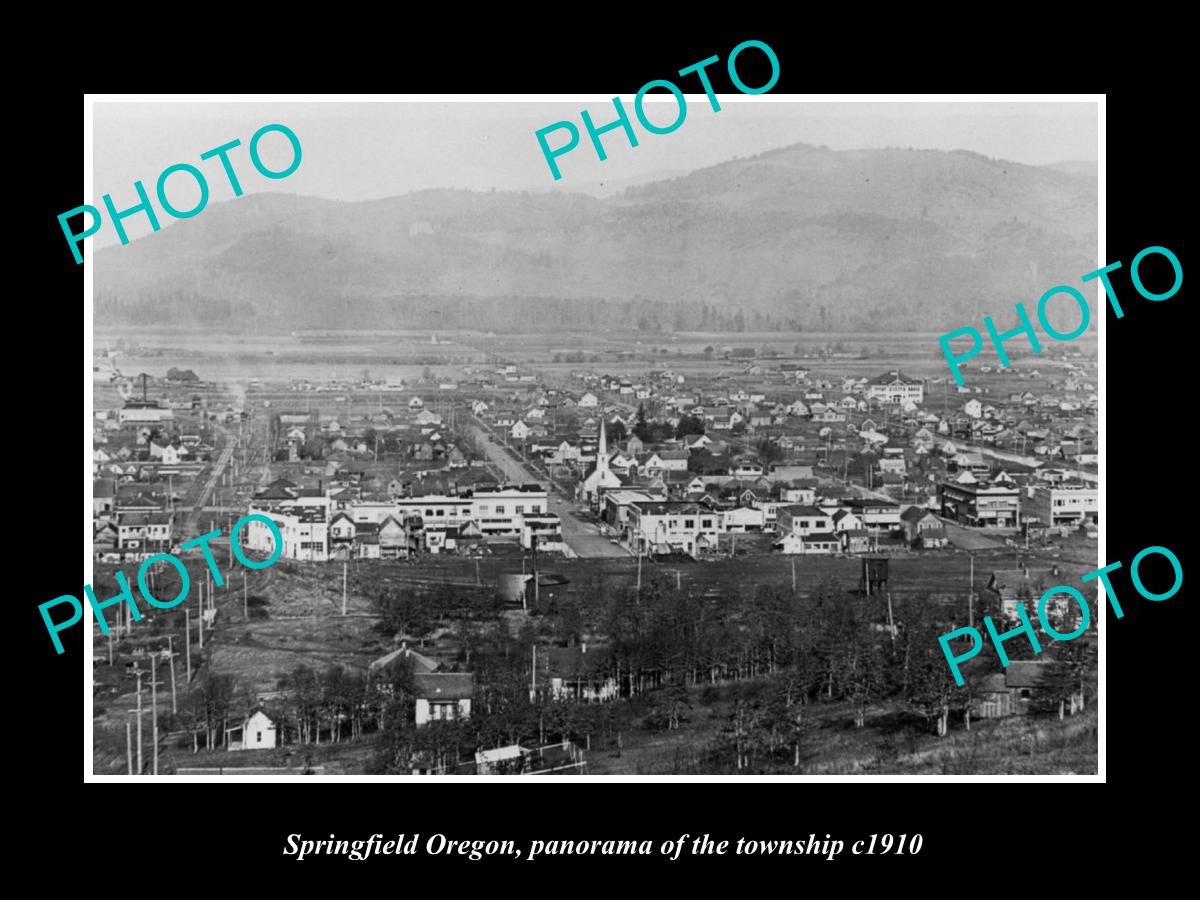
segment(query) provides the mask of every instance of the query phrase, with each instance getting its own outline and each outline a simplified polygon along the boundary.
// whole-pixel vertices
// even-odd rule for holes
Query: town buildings
[[[938,487],[939,505],[942,515],[965,525],[977,527],[1000,527],[1017,528],[1020,523],[1020,509],[1019,490],[1013,485],[982,481],[978,480],[967,471],[954,480],[941,482]]]
[[[283,558],[320,563],[335,558],[405,558],[422,551],[437,553],[482,538],[515,539],[527,548],[535,541],[546,548],[561,542],[561,523],[557,514],[549,512],[546,488],[538,484],[473,486],[456,495],[434,494],[358,500],[338,485],[315,490],[299,488],[287,480],[277,480],[252,498],[248,512],[269,516],[283,534]],[[245,526],[243,545],[256,551],[271,552],[274,539],[267,524],[254,519]]]
[[[684,501],[661,501],[643,502],[639,501],[630,505],[628,516],[628,529],[633,549],[638,553],[669,554],[676,551],[695,556],[702,551],[716,547],[722,528],[721,513],[699,503]]]
[[[867,399],[889,404],[909,402],[919,405],[924,401],[924,386],[921,381],[905,376],[897,369],[871,379],[867,386]]]
[[[1099,520],[1098,493],[1096,487],[1079,484],[1030,485],[1024,509],[1028,515],[1036,516],[1040,521],[1051,527],[1064,526],[1097,525]]]

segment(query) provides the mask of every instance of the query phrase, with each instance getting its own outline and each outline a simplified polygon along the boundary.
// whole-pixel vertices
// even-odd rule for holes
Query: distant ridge
[[[1065,173],[1075,175],[1079,175],[1094,178],[1098,177],[1098,164],[1096,161],[1076,160],[1059,162],[1047,165],[1046,168]]]
[[[95,253],[96,324],[197,322],[263,333],[300,328],[474,328],[497,330],[724,328],[917,331],[954,328],[1006,310],[1096,267],[1096,179],[1054,166],[1024,166],[964,151],[888,150],[838,151],[798,144],[624,190],[603,200],[582,193],[423,191],[381,200],[349,203],[267,192],[209,206],[203,214],[127,245]]]

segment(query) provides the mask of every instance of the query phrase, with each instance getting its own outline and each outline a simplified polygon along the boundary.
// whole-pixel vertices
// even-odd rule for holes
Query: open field
[[[797,362],[831,378],[899,367],[917,377],[944,378],[951,373],[933,333],[869,334],[813,333],[681,333],[677,334],[605,333],[491,335],[480,332],[345,332],[335,341],[312,341],[290,334],[254,338],[226,332],[179,329],[96,329],[96,347],[113,347],[118,339],[137,342],[142,351],[118,355],[117,364],[127,375],[142,371],[161,378],[171,366],[194,369],[203,379],[245,383],[253,379],[359,379],[366,368],[374,378],[418,379],[426,367],[441,375],[468,365],[480,366],[498,358],[531,367],[552,380],[562,380],[582,363],[554,362],[554,355],[581,352],[587,355],[587,366],[620,375],[639,375],[666,368],[689,377],[738,376],[752,360],[722,360],[723,349],[746,347],[775,354],[779,360]],[[965,366],[967,385],[981,387],[986,395],[1022,382],[1016,377],[999,369],[991,348]],[[1017,369],[1051,371],[1063,364],[1048,353],[1022,353],[1018,343],[1008,348]],[[1073,345],[1093,357],[1095,339],[1089,332]],[[845,356],[821,357],[822,349],[836,346]],[[990,374],[979,371],[982,364],[994,367]],[[703,354],[706,347],[715,349],[711,358]]]

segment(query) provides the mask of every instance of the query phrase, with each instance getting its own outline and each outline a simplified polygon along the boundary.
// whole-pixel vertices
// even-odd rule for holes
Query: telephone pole
[[[531,682],[530,697],[532,703],[536,700],[536,680],[537,660],[536,643],[534,643],[532,650],[532,659]]]
[[[974,559],[973,554],[969,554],[970,564],[970,583],[968,595],[968,616],[967,627],[973,626],[973,610],[974,588]]]
[[[173,651],[173,636],[168,635],[168,652],[170,664],[171,685],[172,697],[172,714],[177,716],[176,684],[175,665],[174,661],[175,655]]]
[[[132,776],[133,772],[132,739],[131,725],[127,720],[126,724],[127,774]]]
[[[244,618],[248,620],[248,600],[247,577],[246,572],[243,570],[243,612]]]
[[[190,609],[185,609],[185,631],[184,638],[185,642],[187,683],[190,684],[191,678],[190,651]]]
[[[139,665],[135,672],[137,680],[137,705],[135,710],[137,718],[137,772],[140,776],[143,772],[142,745],[142,718],[143,713],[142,702],[142,677],[144,672]]]
[[[346,615],[347,594],[348,572],[348,561],[343,560],[343,581],[342,604],[342,617]]]
[[[158,774],[158,730],[157,707],[157,686],[158,682],[156,674],[157,654],[151,654],[151,667],[152,709],[152,713],[153,767],[152,772],[156,777]]]
[[[886,592],[888,607],[889,630],[891,637],[893,649],[895,653],[896,628],[894,622],[892,602],[890,590]]]

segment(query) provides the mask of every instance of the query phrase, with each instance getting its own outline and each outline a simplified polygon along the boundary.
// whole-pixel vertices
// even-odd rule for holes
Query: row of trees
[[[644,404],[639,402],[631,432],[647,444],[663,442],[672,438],[680,439],[692,435],[703,435],[705,431],[705,421],[698,416],[682,415],[674,427],[669,424],[649,421]],[[609,437],[615,441],[622,441],[626,435],[625,427],[619,423],[614,423],[614,427],[619,426],[620,437],[610,428],[608,432]]]
[[[796,597],[785,587],[761,585],[754,592],[738,591],[716,596],[678,590],[670,580],[659,576],[640,589],[605,591],[602,583],[563,602],[560,629],[575,628],[575,634],[560,634],[569,642],[591,632],[606,636],[607,671],[617,678],[624,692],[635,695],[662,685],[696,686],[768,676],[779,684],[789,706],[819,698],[847,703],[856,726],[863,727],[868,707],[883,700],[900,700],[938,734],[944,734],[951,710],[967,713],[981,675],[1000,669],[994,655],[979,656],[964,688],[956,686],[937,638],[946,631],[946,616],[927,595],[896,596],[893,600],[894,627],[889,625],[886,599],[847,592],[826,581],[807,597]],[[1069,642],[1053,648],[1056,663],[1039,695],[1053,708],[1076,694],[1088,663],[1085,643]],[[1010,657],[1033,658],[1032,649],[1011,641]],[[983,611],[999,617],[999,610],[989,607]]]
[[[882,704],[901,710],[933,734],[944,735],[956,713],[970,728],[970,711],[980,679],[999,668],[994,654],[980,654],[965,672],[966,685],[956,686],[937,639],[948,627],[939,605],[925,595],[894,596],[890,615],[886,598],[850,593],[827,581],[804,597],[776,584],[719,593],[682,589],[661,574],[636,587],[616,587],[599,574],[576,582],[543,612],[513,632],[494,591],[467,585],[440,584],[423,590],[384,584],[373,597],[385,633],[417,636],[449,623],[457,645],[459,663],[476,675],[470,720],[413,728],[414,691],[408,667],[395,664],[382,679],[333,667],[321,673],[300,665],[279,681],[280,695],[266,707],[287,740],[302,743],[339,742],[382,731],[379,771],[407,771],[415,757],[450,764],[480,748],[571,739],[582,743],[630,727],[630,705],[553,702],[533,673],[533,649],[550,641],[569,646],[588,640],[594,680],[615,679],[621,695],[632,700],[642,727],[675,731],[689,719],[694,701],[712,707],[731,691],[736,695],[723,732],[704,752],[735,772],[801,765],[814,704],[827,704],[852,727],[864,728],[870,710]],[[186,723],[213,748],[255,701],[225,676],[208,674],[193,689],[182,713]],[[1076,641],[1052,645],[1040,659],[1053,659],[1038,695],[1037,707],[1061,715],[1074,708],[1091,661],[1087,643]],[[1032,649],[1015,640],[1005,646],[1012,658],[1033,657]]]
[[[210,749],[223,745],[227,728],[239,725],[250,711],[260,705],[276,725],[280,743],[316,744],[357,739],[369,731],[384,729],[412,721],[415,697],[411,671],[404,665],[390,667],[385,676],[370,676],[364,673],[349,672],[337,665],[319,672],[301,664],[279,679],[277,694],[261,705],[252,692],[237,684],[231,675],[208,673],[193,686],[181,708],[178,720],[173,722],[165,715],[164,728],[179,727],[191,733],[192,750],[199,750],[202,736],[204,747]]]

